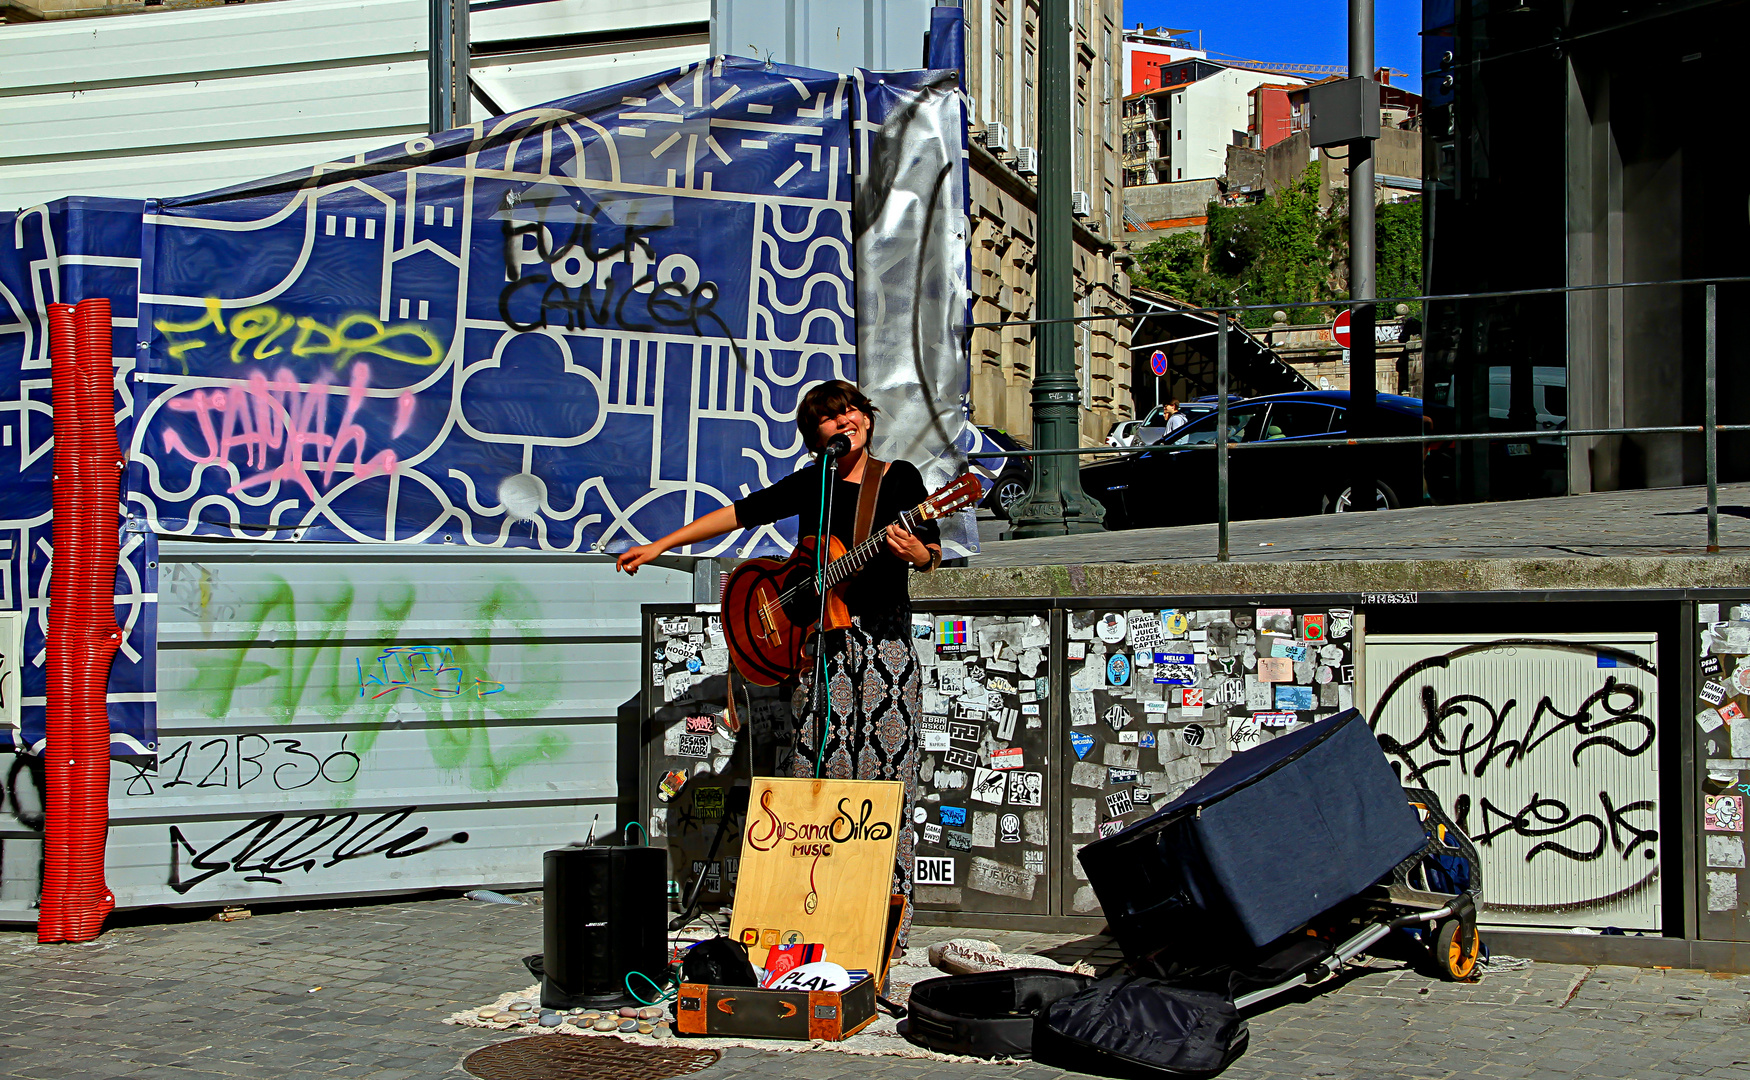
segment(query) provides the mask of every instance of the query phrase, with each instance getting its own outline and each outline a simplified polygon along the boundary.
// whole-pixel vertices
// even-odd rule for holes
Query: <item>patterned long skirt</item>
[[[859,619],[847,630],[828,633],[826,660],[831,715],[823,747],[814,710],[814,670],[803,672],[793,700],[795,713],[800,719],[791,775],[801,778],[819,777],[835,779],[898,780],[904,783],[903,816],[899,824],[894,887],[909,900],[896,943],[903,948],[908,940],[912,917],[914,835],[911,818],[917,798],[918,739],[917,725],[921,710],[921,670],[912,641],[902,637],[877,637],[865,631]]]

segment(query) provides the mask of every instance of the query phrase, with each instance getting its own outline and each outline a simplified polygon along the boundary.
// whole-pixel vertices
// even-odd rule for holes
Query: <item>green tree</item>
[[[1377,296],[1394,297],[1417,295],[1422,292],[1423,241],[1422,226],[1422,206],[1418,203],[1396,203],[1379,206],[1376,213],[1376,266]],[[1420,317],[1421,303],[1410,303],[1411,314]],[[1381,317],[1392,317],[1393,312],[1381,312]]]
[[[1235,207],[1210,204],[1206,230],[1201,240],[1188,233],[1159,240],[1138,252],[1132,281],[1204,307],[1232,304],[1278,304],[1342,299],[1333,275],[1346,259],[1343,220],[1319,207],[1319,166],[1311,163],[1297,181],[1257,204]],[[1328,321],[1333,314],[1325,308],[1291,308],[1291,322],[1304,324]],[[1242,320],[1247,326],[1264,326],[1270,322],[1270,310],[1244,312]]]
[[[1136,263],[1130,274],[1134,283],[1192,303],[1209,306],[1225,303],[1234,283],[1223,276],[1208,269],[1207,249],[1204,238],[1192,233],[1178,233],[1157,240],[1136,253]]]
[[[1319,206],[1319,173],[1317,164],[1309,164],[1298,180],[1253,207],[1237,208],[1238,228],[1250,234],[1241,246],[1246,262],[1235,268],[1243,286],[1238,299],[1245,303],[1283,304],[1334,299],[1331,279],[1335,261],[1330,217]],[[1331,317],[1318,308],[1290,308],[1291,323],[1316,323]],[[1268,311],[1246,312],[1243,321],[1250,326],[1265,326],[1271,317]],[[1212,227],[1212,243],[1222,240]]]

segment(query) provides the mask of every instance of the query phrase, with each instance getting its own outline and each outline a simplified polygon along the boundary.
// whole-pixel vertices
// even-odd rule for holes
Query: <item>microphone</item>
[[[851,449],[851,442],[845,434],[838,434],[828,440],[821,452],[823,459],[829,461],[849,453]]]

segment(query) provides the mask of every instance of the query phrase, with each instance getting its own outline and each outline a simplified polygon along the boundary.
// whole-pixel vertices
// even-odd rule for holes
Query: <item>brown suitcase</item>
[[[875,980],[871,975],[842,992],[764,990],[752,988],[682,984],[675,1006],[677,1031],[683,1035],[698,1035],[836,1041],[849,1037],[872,1022],[876,1017]]]
[[[877,988],[883,983],[907,900],[901,893],[891,897],[884,950],[877,969],[844,991],[793,991],[683,983],[675,1003],[675,1029],[679,1035],[838,1041],[857,1033],[875,1020]]]

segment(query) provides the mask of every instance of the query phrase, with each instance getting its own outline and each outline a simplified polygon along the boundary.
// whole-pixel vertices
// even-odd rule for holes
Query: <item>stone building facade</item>
[[[1040,9],[1031,0],[964,0],[967,29],[967,91],[971,98],[970,255],[974,324],[1035,318],[1037,152],[1040,145],[1037,88]],[[1122,231],[1121,170],[1118,152],[1122,105],[1122,10],[1120,0],[1070,0],[1074,59],[1071,112],[1076,315],[1129,312],[1127,262],[1114,246],[1113,237]],[[971,331],[971,396],[976,422],[1003,428],[1024,439],[1032,437],[1031,391],[1038,327],[1020,327]],[[1129,325],[1112,320],[1076,324],[1076,363],[1084,404],[1080,435],[1085,445],[1102,442],[1114,422],[1131,417]]]

